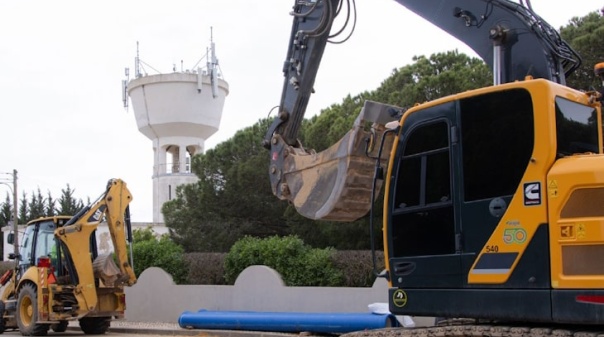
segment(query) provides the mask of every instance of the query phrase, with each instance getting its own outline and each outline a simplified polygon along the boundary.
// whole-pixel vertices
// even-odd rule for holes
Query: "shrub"
[[[226,285],[227,283],[224,277],[224,264],[226,253],[186,253],[184,256],[185,264],[188,271],[186,278],[186,284],[192,284],[217,285]]]
[[[343,276],[343,286],[350,287],[371,287],[375,281],[375,277],[373,273],[373,264],[371,252],[370,250],[362,250],[360,251],[335,251],[332,257],[334,267],[338,269]],[[380,272],[385,268],[383,251],[376,251],[376,261],[378,273]]]
[[[172,241],[168,235],[163,235],[158,238],[154,235],[148,235],[153,233],[152,229],[148,228],[141,230],[135,230],[134,233],[133,253],[134,257],[134,273],[138,276],[146,269],[150,267],[159,267],[171,275],[176,284],[181,284],[185,282],[187,273],[186,269],[185,261],[183,257],[184,253],[183,248]]]
[[[342,280],[341,273],[333,267],[331,257],[333,249],[314,249],[304,244],[302,240],[295,236],[280,237],[276,236],[261,239],[247,236],[236,242],[231,248],[225,259],[225,278],[229,284],[233,284],[239,274],[246,268],[253,265],[266,265],[280,273],[285,283],[290,286],[338,286]]]

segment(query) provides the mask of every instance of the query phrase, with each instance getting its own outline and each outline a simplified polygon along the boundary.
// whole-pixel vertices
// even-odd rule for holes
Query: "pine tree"
[[[13,213],[12,201],[11,200],[8,193],[7,192],[5,201],[1,204],[0,209],[0,227],[7,225],[8,225],[10,220],[12,219]]]
[[[28,204],[28,221],[42,217],[46,215],[44,201],[44,199],[39,188],[38,187],[37,193],[32,193],[31,199]]]
[[[73,215],[77,213],[83,206],[83,202],[79,199],[75,199],[74,195],[75,191],[67,184],[66,188],[62,190],[62,194],[58,201],[58,206],[56,210],[58,215]]]
[[[21,224],[25,224],[29,221],[28,214],[28,209],[27,194],[24,192],[22,192],[22,196],[20,202],[18,213],[18,218],[19,216],[18,223]]]
[[[50,191],[48,191],[48,194],[45,205],[45,215],[48,216],[52,216],[57,215],[56,208],[56,202],[52,197]]]

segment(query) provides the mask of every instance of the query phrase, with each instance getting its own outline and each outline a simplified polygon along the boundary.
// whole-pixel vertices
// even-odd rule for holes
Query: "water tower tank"
[[[228,83],[219,76],[213,42],[207,68],[194,70],[152,75],[142,75],[139,69],[139,60],[137,55],[136,78],[125,84],[125,91],[130,98],[139,131],[152,140],[154,157],[153,179],[153,223],[163,223],[163,216],[161,212],[162,203],[174,199],[177,185],[193,183],[197,181],[197,177],[191,170],[191,157],[204,151],[204,142],[219,129],[225,99],[229,91]]]

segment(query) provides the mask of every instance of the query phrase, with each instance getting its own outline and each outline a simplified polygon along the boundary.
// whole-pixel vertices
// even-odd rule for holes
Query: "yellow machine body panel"
[[[547,178],[547,191],[549,202],[550,234],[551,241],[550,250],[552,263],[551,268],[552,288],[604,289],[604,221],[604,208],[601,203],[604,198],[604,155],[580,155],[558,160],[551,170]]]
[[[587,104],[587,99],[576,94],[567,88],[544,80],[530,80],[528,81],[511,83],[510,86],[520,86],[529,91],[533,100],[534,118],[534,133],[535,141],[532,155],[520,184],[517,189],[507,209],[503,215],[492,235],[485,244],[484,248],[476,260],[468,276],[468,283],[475,284],[489,283],[496,284],[506,282],[524,253],[539,225],[549,222],[547,216],[548,200],[544,194],[547,173],[555,160],[556,128],[555,121],[551,116],[555,115],[555,105],[554,101],[556,96],[565,96],[574,101],[583,100]],[[477,268],[478,264],[484,254],[495,254],[503,256],[516,256],[513,263],[505,268]]]

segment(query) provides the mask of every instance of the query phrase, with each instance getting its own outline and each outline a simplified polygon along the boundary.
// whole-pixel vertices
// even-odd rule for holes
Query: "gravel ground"
[[[111,328],[121,328],[144,329],[151,329],[172,330],[181,330],[180,326],[176,323],[156,322],[133,322],[118,320],[113,320],[111,323]]]
[[[181,336],[227,337],[296,337],[303,335],[307,337],[311,337],[311,334],[295,334],[274,332],[246,331],[236,330],[212,330],[190,329],[183,329],[177,323],[155,322],[135,322],[120,320],[112,320],[110,330],[110,332],[131,334],[152,335]],[[69,321],[69,331],[80,330],[78,321]]]
[[[111,328],[120,328],[143,329],[152,329],[173,330],[177,330],[181,329],[177,323],[155,322],[133,322],[122,320],[111,320]],[[76,319],[72,321],[69,321],[69,327],[75,327],[79,328],[79,323]]]
[[[132,322],[120,320],[112,320],[111,323],[110,332],[139,334],[148,335],[154,334],[152,335],[199,335],[199,330],[196,331],[187,329],[183,329],[176,323],[154,322]],[[78,321],[69,321],[69,330],[74,331],[79,331],[80,329]]]

